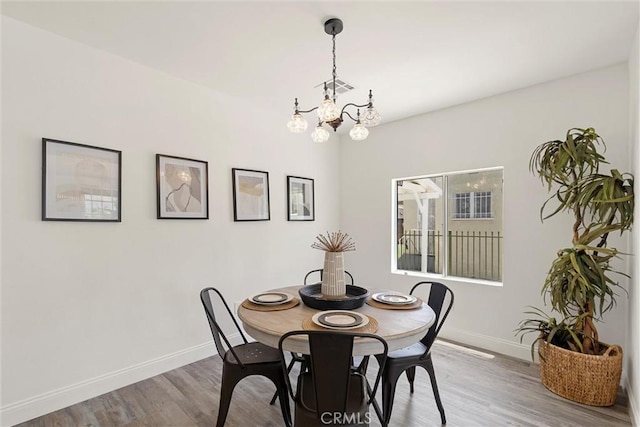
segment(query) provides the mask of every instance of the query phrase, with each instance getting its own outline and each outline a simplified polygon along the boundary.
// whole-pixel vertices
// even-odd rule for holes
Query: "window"
[[[473,218],[471,219],[486,218],[493,218],[491,207],[492,207],[492,191],[481,191],[479,192],[475,192],[457,193],[454,195],[455,203],[453,218],[458,219]]]
[[[503,168],[490,168],[481,170],[454,172],[393,180],[394,226],[393,234],[394,271],[409,271],[444,277],[458,277],[498,282],[502,281],[502,261],[503,245],[502,216]]]
[[[471,204],[470,202],[472,193],[457,193],[455,196],[455,207],[454,218],[471,218]]]

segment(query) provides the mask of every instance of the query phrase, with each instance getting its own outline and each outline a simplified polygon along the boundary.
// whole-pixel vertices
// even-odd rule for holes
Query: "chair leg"
[[[414,383],[416,371],[416,367],[415,366],[407,369],[405,372],[410,385],[410,393],[414,393]]]
[[[289,363],[287,367],[287,373],[289,373],[292,369],[294,365],[295,361],[295,359],[292,359]],[[273,405],[278,397],[278,390],[276,390],[270,402],[270,405]]]
[[[301,362],[299,363],[301,364],[300,369],[300,374],[301,374],[308,371],[310,366],[310,356],[308,355],[302,355],[303,357]]]
[[[401,372],[394,376],[391,372],[386,372],[383,377],[382,386],[382,396],[384,421],[383,425],[389,425],[394,399],[396,384]]]
[[[363,357],[360,363],[356,368],[356,371],[366,376],[366,373],[368,368],[369,356],[363,356]]]
[[[444,408],[443,408],[438,389],[435,373],[430,353],[426,359],[426,368],[430,378],[433,391],[437,406],[440,413],[441,419],[442,424],[446,424],[446,420]]]
[[[274,384],[277,387],[276,394],[279,399],[282,414],[286,427],[292,427],[291,417],[291,413],[289,401],[289,392],[286,384],[285,379],[279,372],[275,373],[275,372],[268,376],[268,377]]]
[[[277,389],[274,393],[270,402],[270,405],[273,405],[278,397],[278,391]]]
[[[367,396],[371,399],[371,406],[373,407],[377,417],[382,427],[388,427],[388,423],[385,421],[385,417],[383,412],[380,407],[378,402],[372,394],[372,389],[368,381],[366,381],[367,392]]]
[[[237,380],[223,370],[222,380],[220,392],[220,396],[218,414],[217,420],[216,427],[223,427],[225,423],[231,401],[232,394],[236,384]]]
[[[277,391],[280,402],[280,405],[283,417],[286,427],[292,427],[291,416],[291,411],[289,401],[289,396],[286,384],[282,379],[279,385],[277,385],[278,390]]]

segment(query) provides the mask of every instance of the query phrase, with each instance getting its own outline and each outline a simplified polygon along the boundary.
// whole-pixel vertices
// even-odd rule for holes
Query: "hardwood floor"
[[[626,397],[619,394],[616,406],[604,408],[586,406],[568,401],[550,392],[540,383],[538,367],[530,363],[498,355],[493,358],[483,357],[443,342],[436,342],[431,350],[441,396],[446,413],[448,426],[578,426],[582,427],[631,426]],[[79,426],[95,427],[118,426],[168,426],[213,426],[216,420],[220,381],[221,360],[216,356],[165,373],[18,425],[22,427]],[[267,380],[260,377],[251,377],[244,380],[236,387],[226,426],[231,427],[261,426],[266,427],[284,426],[278,405],[268,405],[275,387]],[[426,370],[417,370],[415,394],[411,395],[405,376],[399,380],[390,426],[421,427],[441,425]],[[372,426],[376,427],[380,425],[372,409]],[[371,368],[377,368],[374,361]]]

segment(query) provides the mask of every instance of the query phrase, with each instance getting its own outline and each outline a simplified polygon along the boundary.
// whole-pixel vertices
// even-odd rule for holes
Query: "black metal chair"
[[[454,294],[446,285],[436,282],[423,281],[414,285],[410,292],[411,295],[420,285],[430,285],[428,304],[436,314],[435,322],[421,341],[411,346],[398,350],[389,353],[385,365],[382,382],[382,398],[383,406],[382,411],[386,425],[389,423],[393,405],[396,383],[404,371],[410,384],[410,392],[413,393],[416,367],[422,367],[428,372],[438,410],[439,410],[442,424],[446,424],[445,412],[439,394],[430,349],[450,311],[454,301]]]
[[[291,359],[287,367],[287,372],[290,372],[296,362],[301,363],[301,370],[305,370],[305,359],[302,355],[292,352],[290,355]],[[315,273],[319,273],[321,282],[323,275],[323,269],[316,269],[308,272],[305,276],[303,282],[305,286],[312,283],[307,283],[309,276]],[[349,278],[350,282],[349,285],[354,285],[354,279],[352,275],[347,271],[345,271],[345,275]],[[275,393],[272,398],[270,403],[273,404],[277,398],[277,393]],[[318,283],[317,281],[313,283]]]
[[[291,418],[288,394],[284,370],[281,364],[279,351],[258,342],[248,342],[232,312],[221,293],[215,288],[209,287],[200,291],[200,296],[211,330],[217,350],[223,361],[222,379],[217,423],[217,427],[224,426],[231,401],[233,391],[237,383],[246,377],[253,375],[260,375],[269,378],[276,386],[276,392],[280,399],[280,404],[283,417],[286,426],[291,427]],[[217,296],[219,301],[223,304],[229,317],[233,322],[244,344],[232,346],[219,325],[215,315],[211,296]]]
[[[323,273],[323,269],[316,269],[310,271],[305,275],[304,280],[303,282],[305,286],[312,283],[307,283],[309,276],[311,276],[316,273],[319,273],[320,279],[319,281],[313,282],[315,283],[319,283],[322,281]],[[345,275],[350,279],[348,279],[346,284],[351,285],[355,284],[354,283],[354,279],[352,275],[347,271],[345,269]]]
[[[349,426],[368,426],[370,418],[369,407],[374,399],[382,374],[388,349],[386,341],[377,335],[344,331],[293,331],[283,335],[278,343],[283,370],[286,366],[284,347],[288,339],[308,338],[310,352],[308,368],[299,375],[295,395],[288,374],[286,378],[287,388],[295,403],[294,426],[299,427],[328,426],[332,425]],[[355,337],[377,340],[381,343],[382,352],[377,357],[380,364],[373,387],[371,389],[364,374],[351,370],[352,351]],[[366,392],[369,386],[370,393]]]

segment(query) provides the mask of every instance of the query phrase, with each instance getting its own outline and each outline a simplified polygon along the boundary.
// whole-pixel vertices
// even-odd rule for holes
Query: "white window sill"
[[[412,271],[392,269],[390,273],[394,274],[412,277],[417,277],[426,279],[430,279],[436,281],[440,281],[445,280],[449,282],[461,283],[490,286],[497,287],[503,287],[503,282],[498,282],[479,279],[456,277],[458,276],[445,276],[438,274],[420,272],[416,271]]]

